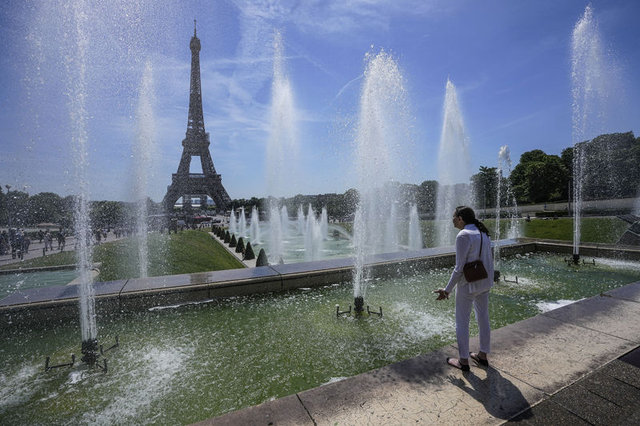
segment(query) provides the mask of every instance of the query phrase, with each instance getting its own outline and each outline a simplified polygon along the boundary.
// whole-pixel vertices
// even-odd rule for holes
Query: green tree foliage
[[[471,182],[476,199],[475,202],[477,207],[486,208],[492,208],[496,207],[498,177],[497,168],[491,167],[481,166],[479,172],[471,177]]]
[[[523,153],[520,162],[513,170],[510,177],[512,187],[515,195],[518,202],[531,203],[537,203],[558,200],[566,198],[567,188],[569,180],[569,174],[561,158],[555,155],[549,155],[540,150],[535,150]]]
[[[601,135],[591,140],[576,145],[582,151],[583,165],[583,199],[599,199],[635,197],[640,184],[640,138],[635,138],[632,132]]]
[[[59,195],[49,192],[44,192],[31,196],[28,201],[29,222],[33,224],[48,222],[60,224],[64,218],[68,218],[72,214],[70,210],[67,210],[69,207]]]

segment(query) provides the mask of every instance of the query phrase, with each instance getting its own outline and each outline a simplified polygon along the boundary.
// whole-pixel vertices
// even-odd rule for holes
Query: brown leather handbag
[[[488,276],[487,272],[483,264],[481,259],[482,247],[482,232],[480,232],[481,238],[481,244],[479,258],[478,260],[466,263],[463,267],[463,273],[465,278],[467,282],[472,282],[487,278]]]

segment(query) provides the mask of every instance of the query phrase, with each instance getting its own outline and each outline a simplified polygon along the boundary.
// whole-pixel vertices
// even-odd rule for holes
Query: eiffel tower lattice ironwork
[[[210,142],[209,133],[205,132],[203,113],[201,87],[199,55],[201,47],[200,40],[196,37],[195,19],[194,21],[194,34],[190,42],[190,49],[192,54],[189,109],[186,136],[182,142],[183,150],[177,173],[172,174],[172,182],[168,187],[163,202],[166,211],[171,212],[178,198],[183,197],[183,207],[190,208],[192,196],[208,196],[212,198],[217,208],[224,210],[232,202],[222,183],[221,175],[216,172],[209,149]],[[190,173],[191,159],[195,156],[199,156],[201,161],[202,173]]]

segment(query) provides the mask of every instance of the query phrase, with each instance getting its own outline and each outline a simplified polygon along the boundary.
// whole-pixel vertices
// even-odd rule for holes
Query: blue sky
[[[0,157],[0,184],[34,193],[48,191],[66,195],[78,192],[74,177],[74,124],[70,114],[70,93],[84,92],[88,181],[90,199],[129,200],[133,197],[135,143],[140,124],[136,114],[145,64],[150,62],[153,78],[151,97],[153,137],[149,195],[160,202],[178,166],[187,122],[190,62],[189,40],[193,33],[193,18],[198,20],[205,126],[210,135],[213,161],[232,199],[267,196],[265,157],[270,133],[270,112],[275,29],[281,32],[284,45],[284,67],[294,94],[297,158],[291,186],[277,195],[343,192],[356,184],[352,171],[354,131],[367,52],[388,51],[397,63],[404,80],[412,126],[407,144],[412,145],[411,172],[399,180],[414,183],[437,178],[436,162],[442,122],[442,108],[447,77],[456,85],[470,146],[472,167],[496,166],[500,146],[509,145],[514,164],[523,152],[538,148],[557,155],[572,142],[570,45],[572,31],[588,3],[584,1],[412,1],[337,0],[299,1],[88,1],[84,2],[8,0],[0,6]],[[632,0],[591,1],[611,73],[607,80],[610,108],[600,132],[640,131],[640,51],[639,2]],[[76,69],[81,48],[85,48],[85,86],[78,81]],[[82,45],[74,38],[81,20]]]

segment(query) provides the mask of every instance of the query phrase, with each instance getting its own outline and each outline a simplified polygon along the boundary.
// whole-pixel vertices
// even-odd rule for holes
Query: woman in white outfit
[[[448,299],[450,293],[456,285],[456,331],[459,354],[459,358],[447,358],[447,364],[465,371],[469,370],[469,356],[481,366],[488,366],[487,355],[490,351],[490,330],[488,306],[489,291],[493,284],[494,270],[491,243],[488,231],[484,224],[476,219],[474,211],[469,207],[461,206],[456,208],[453,217],[453,225],[460,230],[456,238],[456,262],[454,270],[446,287],[433,292],[438,294],[437,300]],[[471,282],[467,282],[463,274],[464,264],[481,259],[487,273],[486,278]],[[476,319],[478,323],[480,348],[479,353],[469,352],[469,326],[471,307],[474,306]]]

